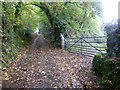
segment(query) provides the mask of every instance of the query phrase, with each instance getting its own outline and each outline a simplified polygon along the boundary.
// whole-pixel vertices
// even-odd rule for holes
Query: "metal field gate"
[[[92,57],[96,54],[102,53],[106,53],[106,49],[107,47],[106,43],[107,41],[107,37],[105,36],[97,36],[93,37],[87,37],[73,38],[65,38],[65,49],[66,49],[72,52],[76,51],[81,53],[82,55]]]

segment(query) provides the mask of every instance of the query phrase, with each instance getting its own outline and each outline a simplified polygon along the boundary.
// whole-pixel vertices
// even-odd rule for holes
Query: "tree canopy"
[[[102,33],[101,28],[102,23],[100,19],[102,14],[102,10],[100,6],[101,4],[101,2],[97,3],[93,2],[2,2],[2,40],[3,56],[4,56],[6,52],[6,55],[8,55],[8,57],[4,57],[6,59],[15,55],[16,55],[21,48],[20,47],[25,45],[31,42],[32,41],[31,37],[32,38],[31,34],[37,29],[39,29],[44,35],[51,43],[54,47],[56,47],[60,46],[60,33],[64,33],[70,29],[74,30],[76,34],[77,37],[80,37],[81,35],[86,36],[103,35],[103,31]],[[11,52],[12,50],[12,54]]]

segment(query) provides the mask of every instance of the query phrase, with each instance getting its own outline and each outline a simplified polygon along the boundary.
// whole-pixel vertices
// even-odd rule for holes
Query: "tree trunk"
[[[45,3],[41,2],[40,1],[39,5],[37,4],[33,4],[41,8],[42,10],[46,15],[49,20],[50,23],[53,29],[54,41],[53,40],[54,46],[55,46],[59,47],[60,45],[60,29],[57,27],[59,26],[58,23],[55,23],[56,17],[55,19],[54,14],[53,16],[49,9],[47,5]]]
[[[19,30],[19,25],[17,24],[19,17],[20,19],[21,13],[21,7],[23,6],[23,2],[18,2],[18,3],[15,8],[16,9],[15,12],[15,20],[16,20],[13,27],[14,31],[15,32]]]

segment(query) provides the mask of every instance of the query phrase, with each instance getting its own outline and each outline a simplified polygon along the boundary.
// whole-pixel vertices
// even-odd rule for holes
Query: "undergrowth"
[[[99,78],[99,83],[102,87],[106,88],[115,89],[120,89],[120,58],[109,58],[106,53],[106,55],[101,55],[99,54],[95,56],[93,60],[93,72],[94,70],[96,74]]]

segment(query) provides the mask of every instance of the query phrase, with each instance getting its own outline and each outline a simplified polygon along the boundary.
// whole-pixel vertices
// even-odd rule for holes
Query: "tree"
[[[119,58],[120,56],[120,32],[119,23],[119,19],[117,20],[115,20],[107,24],[106,23],[105,30],[107,33],[108,38],[107,39],[107,52],[110,58],[116,57]]]
[[[71,27],[79,32],[83,32],[84,29],[86,33],[88,28],[88,26],[91,19],[92,18],[96,18],[96,11],[99,9],[94,9],[92,8],[96,8],[95,4],[93,4],[94,7],[91,7],[92,5],[90,2],[74,3],[69,2],[69,3],[65,4],[67,3],[47,3],[41,2],[39,3],[32,3],[32,5],[34,5],[40,8],[41,8],[41,9],[46,15],[50,23],[52,28],[51,30],[53,30],[54,42],[55,42],[59,45],[56,46],[59,46],[60,42],[59,43],[60,39],[59,36],[61,32],[65,32],[66,30],[67,29]],[[91,22],[90,25],[92,25]]]

